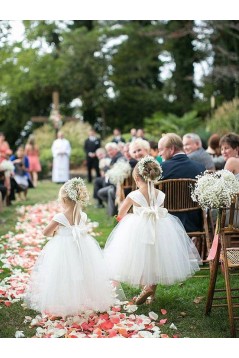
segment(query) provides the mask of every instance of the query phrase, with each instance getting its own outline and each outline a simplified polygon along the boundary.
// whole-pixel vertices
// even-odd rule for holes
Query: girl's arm
[[[118,214],[119,217],[121,218],[125,216],[129,210],[133,203],[132,199],[131,199],[128,197],[126,197],[119,209]]]
[[[46,227],[43,231],[43,235],[46,236],[54,236],[54,234],[59,225],[56,221],[52,220]]]

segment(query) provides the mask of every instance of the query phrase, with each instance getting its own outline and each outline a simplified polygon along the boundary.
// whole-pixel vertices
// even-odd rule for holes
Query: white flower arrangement
[[[132,169],[130,165],[127,161],[123,160],[118,160],[112,167],[112,168],[107,171],[107,176],[112,184],[118,185],[116,184],[122,184],[126,178],[127,178],[131,175]]]
[[[67,181],[64,185],[64,189],[70,199],[81,204],[82,207],[86,206],[89,202],[89,194],[87,188],[83,179],[81,178],[71,178],[73,179]]]
[[[232,200],[237,193],[239,193],[239,180],[237,180],[232,172],[222,169],[224,170],[217,171],[213,173],[206,171],[205,170],[204,175],[200,175],[196,177],[197,181],[194,188],[192,188],[191,196],[194,201],[198,202],[200,206],[204,209],[210,208],[219,209],[225,207],[230,207]]]
[[[5,171],[14,172],[14,163],[13,165],[12,161],[8,160],[3,160],[0,164],[0,170]]]
[[[156,181],[160,180],[162,173],[162,169],[160,165],[157,160],[153,159],[155,158],[151,156],[144,156],[138,163],[138,170],[140,175],[147,181],[149,179],[148,177],[144,175],[145,169],[145,164],[151,162],[155,162],[153,163],[157,164],[160,169],[160,175],[154,180]]]

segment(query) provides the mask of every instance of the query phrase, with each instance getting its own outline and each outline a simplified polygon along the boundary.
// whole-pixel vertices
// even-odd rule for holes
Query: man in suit
[[[202,174],[206,169],[204,165],[193,160],[189,159],[183,150],[183,143],[181,138],[177,134],[173,133],[167,133],[159,140],[158,145],[159,155],[163,158],[163,162],[161,164],[163,172],[162,173],[162,180],[171,179],[188,178],[195,179],[196,176]],[[181,221],[184,227],[187,232],[197,231],[202,229],[202,223],[201,212],[193,211],[195,212],[181,213],[175,213],[174,215],[178,217]]]
[[[88,182],[91,183],[92,181],[92,169],[94,169],[96,173],[97,178],[98,177],[100,176],[99,163],[98,157],[96,155],[96,150],[100,147],[101,143],[99,138],[97,138],[96,133],[93,129],[91,129],[88,134],[89,134],[87,139],[85,141],[84,145],[84,149],[86,154],[87,168],[88,178]]]
[[[187,133],[182,138],[184,150],[187,156],[191,159],[203,164],[207,170],[215,171],[215,165],[211,156],[202,146],[202,142],[200,136],[194,133]]]

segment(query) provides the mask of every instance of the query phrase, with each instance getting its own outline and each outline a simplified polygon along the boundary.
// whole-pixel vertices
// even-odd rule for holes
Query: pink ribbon
[[[207,259],[209,261],[214,259],[217,251],[219,240],[219,234],[215,234],[214,237],[212,245]]]

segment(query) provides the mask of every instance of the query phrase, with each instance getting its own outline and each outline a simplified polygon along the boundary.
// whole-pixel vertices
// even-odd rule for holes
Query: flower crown
[[[88,204],[89,200],[89,194],[87,190],[86,186],[83,179],[79,178],[71,178],[73,179],[67,181],[64,185],[64,189],[70,199],[76,202],[81,204],[81,206],[85,206]]]
[[[144,178],[145,181],[150,180],[149,176],[147,175],[145,175],[145,167],[146,163],[152,162],[156,164],[158,166],[160,173],[158,177],[153,180],[153,181],[157,181],[161,178],[162,170],[161,166],[160,165],[154,158],[155,157],[150,156],[146,156],[140,160],[137,165],[139,174]]]

